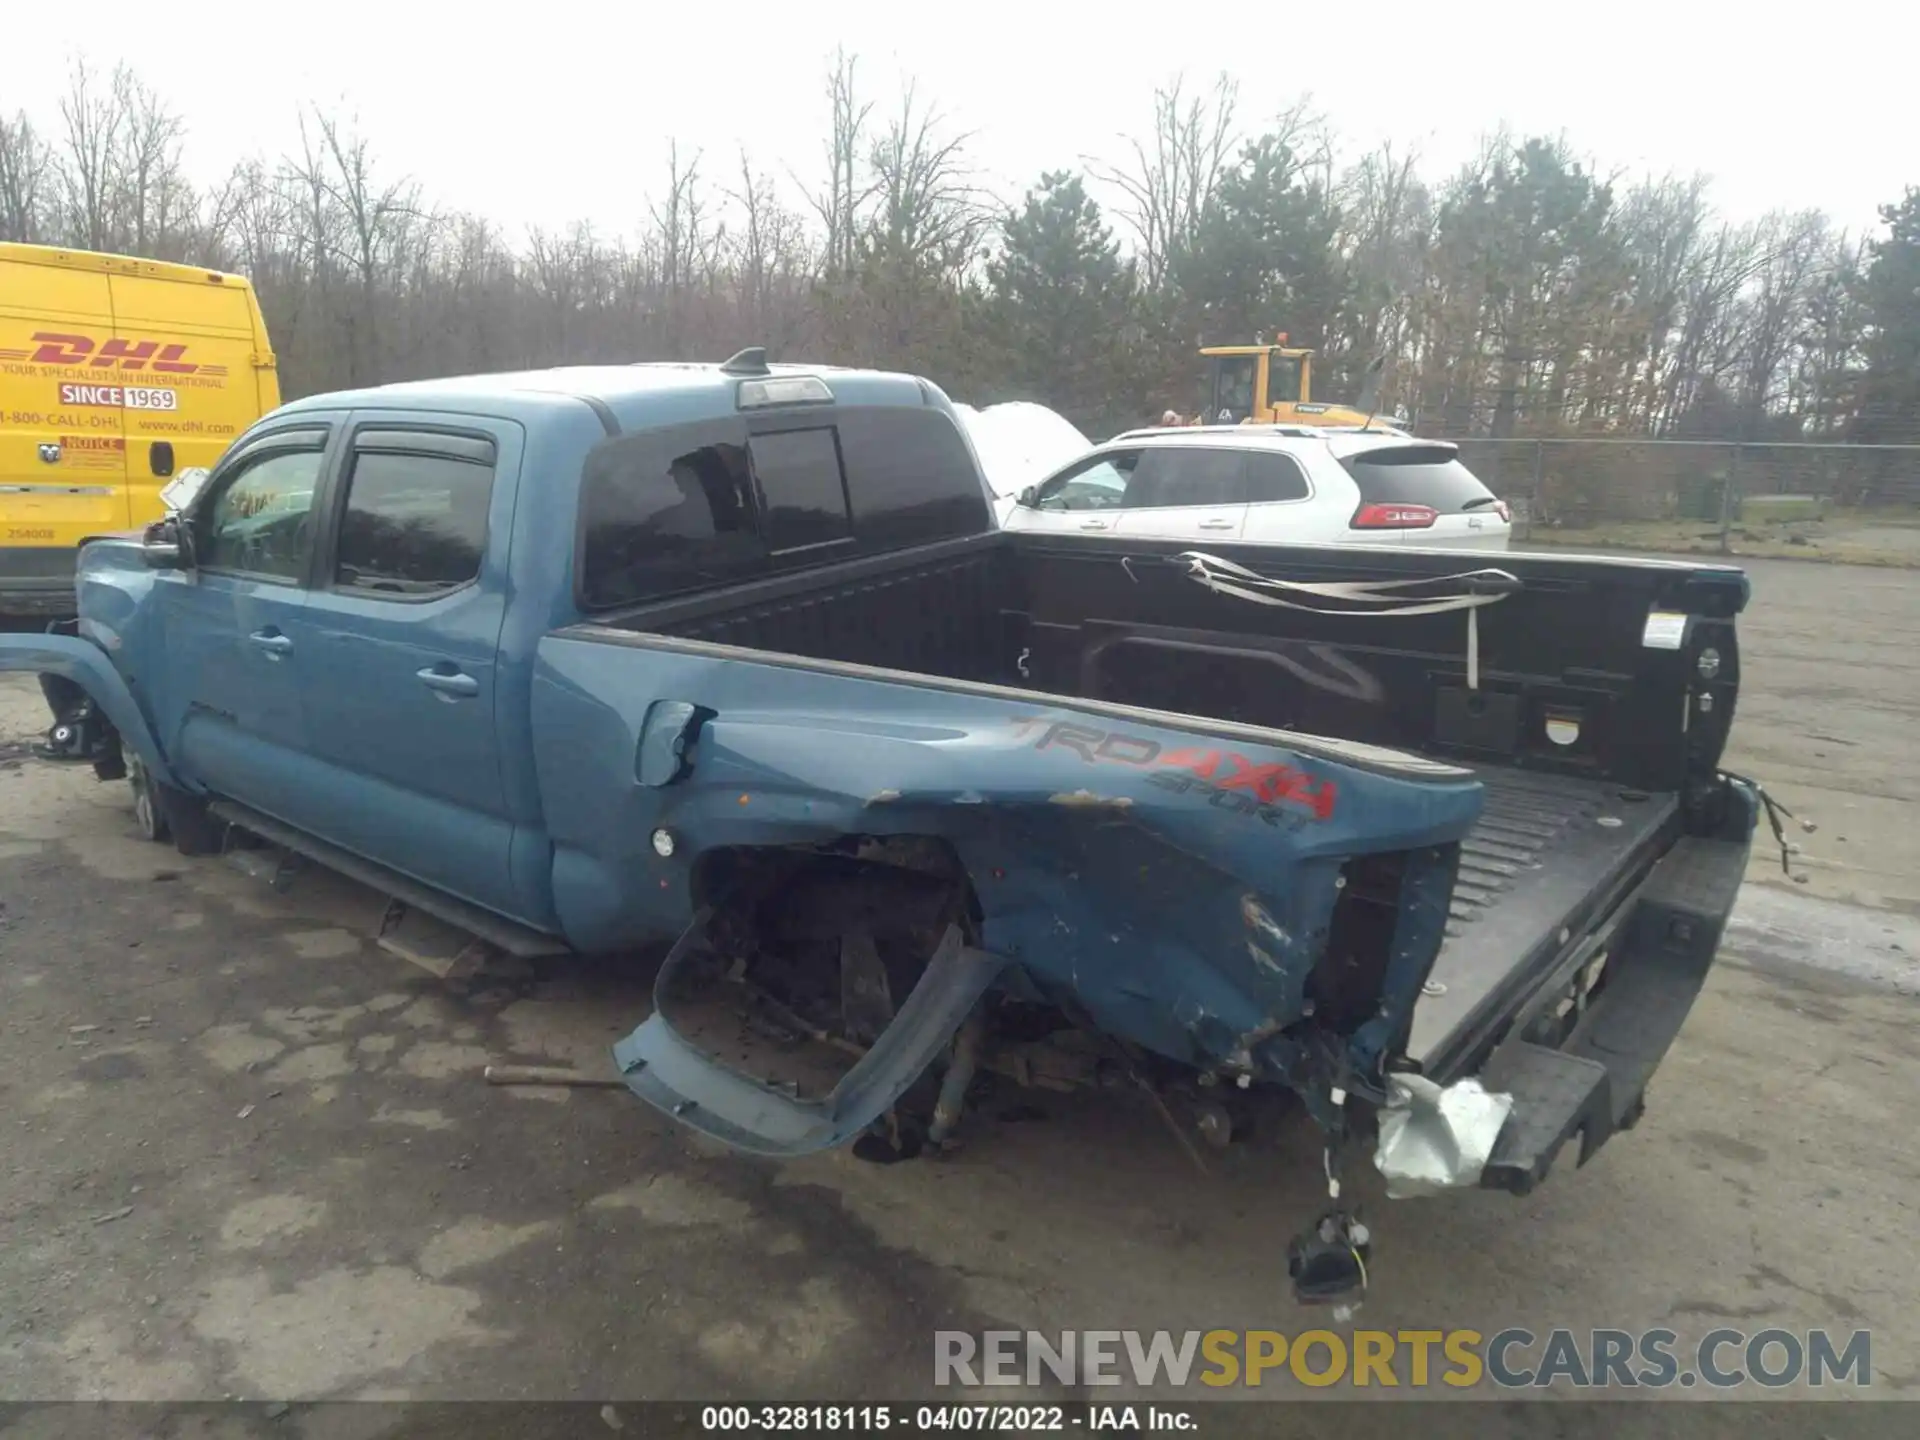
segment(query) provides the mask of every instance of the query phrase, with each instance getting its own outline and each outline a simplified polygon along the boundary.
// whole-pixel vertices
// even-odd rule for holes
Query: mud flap
[[[972,1009],[1009,963],[1004,957],[965,945],[958,927],[949,927],[895,1018],[825,1097],[805,1099],[738,1071],[709,1055],[681,1035],[666,1017],[659,1000],[678,970],[704,945],[711,910],[700,911],[663,963],[656,985],[656,1013],[612,1049],[617,1065],[631,1092],[681,1123],[745,1152],[777,1157],[797,1156],[847,1144],[887,1113],[949,1043]]]

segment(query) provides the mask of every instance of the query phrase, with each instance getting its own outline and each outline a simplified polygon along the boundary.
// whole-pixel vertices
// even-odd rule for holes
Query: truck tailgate
[[[1574,941],[1621,903],[1626,887],[1643,878],[1679,831],[1678,803],[1675,795],[1631,790],[1599,781],[1498,767],[1476,769],[1486,794],[1483,812],[1465,841],[1443,946],[1416,1015],[1407,1055],[1435,1079],[1450,1080],[1476,1059],[1492,1029],[1511,1017],[1513,1004]]]

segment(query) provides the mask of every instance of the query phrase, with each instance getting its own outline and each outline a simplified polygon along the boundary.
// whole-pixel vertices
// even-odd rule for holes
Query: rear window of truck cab
[[[720,420],[613,436],[593,448],[584,464],[580,497],[579,596],[583,610],[600,611],[782,570],[984,531],[990,524],[981,480],[955,422],[941,411],[903,407],[860,407]]]

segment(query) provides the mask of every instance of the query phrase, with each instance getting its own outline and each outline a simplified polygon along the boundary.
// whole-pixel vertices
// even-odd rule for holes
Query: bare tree
[[[903,95],[900,112],[873,147],[870,158],[875,206],[866,241],[869,248],[882,248],[893,258],[913,257],[935,273],[958,279],[971,265],[988,223],[988,212],[966,161],[967,134],[948,134],[940,112],[919,102],[916,87],[909,83]]]
[[[116,162],[127,118],[112,87],[104,91],[92,69],[83,61],[75,63],[67,92],[60,102],[64,141],[55,163],[65,230],[75,242],[93,250],[118,249]]]
[[[1135,234],[1144,281],[1151,287],[1163,284],[1179,258],[1190,250],[1239,138],[1236,119],[1238,96],[1236,83],[1223,73],[1207,95],[1188,94],[1184,76],[1155,91],[1153,124],[1148,140],[1130,139],[1131,162],[1121,167],[1090,161],[1090,174],[1118,190],[1124,199],[1117,212]]]
[[[118,150],[113,167],[124,212],[122,228],[135,253],[145,255],[171,246],[191,216],[192,198],[182,178],[180,164],[184,126],[179,116],[130,71],[121,67],[113,76],[113,110],[119,115]]]
[[[353,300],[336,311],[344,336],[344,382],[353,385],[372,383],[386,357],[380,352],[381,306],[378,298],[384,277],[403,268],[407,249],[426,217],[416,185],[406,180],[386,182],[378,178],[367,140],[343,130],[334,119],[314,114],[314,133],[302,122],[303,153],[290,176],[302,197],[308,246],[325,288],[327,276],[337,274],[350,281]]]
[[[1789,357],[1803,339],[1813,291],[1834,255],[1828,219],[1816,210],[1792,214],[1775,213],[1762,220],[1758,240],[1761,253],[1756,271],[1738,306],[1743,345],[1740,390],[1743,429],[1750,433],[1759,430],[1764,415],[1780,397],[1780,387],[1786,383]]]
[[[714,223],[701,183],[699,153],[683,163],[677,142],[669,142],[668,185],[663,199],[649,207],[659,268],[665,340],[669,353],[682,353],[687,340],[688,318],[696,291],[712,289],[724,240],[724,227]]]
[[[53,169],[50,152],[23,111],[10,120],[0,117],[0,240],[31,242],[40,239]]]
[[[867,205],[874,190],[863,171],[872,104],[858,98],[855,80],[857,57],[836,49],[829,75],[830,127],[826,148],[828,172],[826,189],[812,199],[812,205],[825,230],[824,267],[828,278],[841,278],[853,272]]]
[[[769,177],[756,170],[744,149],[739,156],[739,185],[725,193],[740,219],[733,231],[730,260],[737,288],[743,344],[749,340],[783,349],[799,337],[801,290],[814,271],[813,256],[802,217],[782,203]]]

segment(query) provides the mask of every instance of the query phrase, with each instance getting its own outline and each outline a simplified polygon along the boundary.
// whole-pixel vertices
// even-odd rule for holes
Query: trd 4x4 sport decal
[[[1337,786],[1330,780],[1317,781],[1300,769],[1280,762],[1258,761],[1224,748],[1185,746],[1171,750],[1148,738],[1030,716],[1013,722],[1022,740],[1044,725],[1033,745],[1036,750],[1066,749],[1090,764],[1109,763],[1154,770],[1151,783],[1178,793],[1203,793],[1216,807],[1256,815],[1272,824],[1284,819],[1281,806],[1310,814],[1317,820],[1327,820],[1336,812]]]

